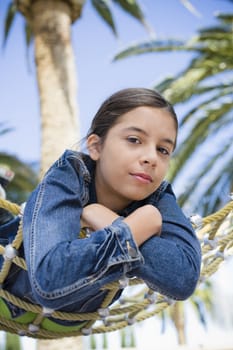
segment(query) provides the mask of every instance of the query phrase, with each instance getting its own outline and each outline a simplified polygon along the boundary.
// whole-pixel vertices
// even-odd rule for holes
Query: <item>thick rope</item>
[[[142,280],[134,278],[129,280],[122,280],[107,284],[102,288],[108,292],[99,310],[91,313],[69,313],[44,309],[43,307],[29,303],[13,295],[2,288],[0,288],[0,299],[4,304],[5,315],[0,311],[0,329],[9,332],[36,338],[51,339],[77,335],[85,335],[115,331],[137,322],[142,321],[159,313],[175,302],[160,294],[153,291],[146,287]],[[233,201],[231,201],[219,211],[204,218],[197,216],[192,218],[192,223],[195,229],[201,244],[202,252],[202,266],[199,284],[217,271],[221,263],[229,256],[233,254]],[[21,222],[18,231],[14,240],[11,245],[5,247],[0,244],[0,254],[5,258],[0,273],[0,286],[3,286],[12,264],[15,264],[23,269],[27,269],[25,261],[16,254],[21,245],[23,237],[22,232],[22,224]],[[30,321],[19,319],[11,319],[6,302],[11,303],[25,311],[30,317]],[[70,321],[79,321],[81,325],[73,326],[53,326],[54,330],[46,326],[46,322],[51,321],[51,317],[54,319]],[[9,201],[0,199],[0,206],[16,215],[21,215],[21,210],[20,206]],[[119,301],[109,307],[119,289],[127,287]]]

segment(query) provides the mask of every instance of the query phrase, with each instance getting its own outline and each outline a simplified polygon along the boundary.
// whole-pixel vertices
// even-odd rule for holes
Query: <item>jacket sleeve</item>
[[[92,233],[88,238],[78,239],[80,228],[80,217],[82,212],[83,200],[86,191],[83,177],[84,168],[77,169],[76,159],[64,155],[48,172],[42,181],[30,197],[26,205],[23,221],[23,227],[25,254],[30,280],[35,297],[39,303],[49,307],[61,307],[82,294],[80,290],[104,276],[110,268],[118,266],[119,274],[125,273],[140,265],[143,258],[133,239],[128,226],[119,218],[109,226],[103,229]]]
[[[194,291],[200,275],[201,255],[200,245],[189,220],[184,215],[177,203],[170,185],[169,185],[158,201],[154,203],[161,213],[162,217],[162,232],[160,236],[153,236],[139,248],[144,258],[145,264],[141,264],[139,268],[134,271],[137,276],[145,281],[151,289],[159,292],[173,299],[182,300],[188,298]]]

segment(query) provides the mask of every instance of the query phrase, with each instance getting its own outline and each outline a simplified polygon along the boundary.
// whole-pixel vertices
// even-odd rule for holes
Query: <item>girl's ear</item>
[[[100,137],[99,136],[95,134],[91,134],[87,139],[86,144],[87,144],[87,148],[89,152],[89,154],[92,159],[92,160],[97,161],[99,159],[101,147]]]

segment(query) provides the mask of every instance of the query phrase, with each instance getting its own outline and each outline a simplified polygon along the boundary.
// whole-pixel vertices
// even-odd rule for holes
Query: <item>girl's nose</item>
[[[157,154],[155,149],[154,148],[151,150],[149,150],[142,156],[141,161],[142,159],[142,163],[147,164],[154,167],[156,165],[157,161]]]

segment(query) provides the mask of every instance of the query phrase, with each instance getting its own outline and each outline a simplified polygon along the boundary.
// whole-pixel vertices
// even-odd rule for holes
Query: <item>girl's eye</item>
[[[158,149],[159,152],[166,156],[169,156],[170,154],[170,153],[166,148],[160,147]]]
[[[130,136],[126,139],[131,143],[140,144],[141,143],[139,138],[135,136]]]

